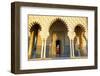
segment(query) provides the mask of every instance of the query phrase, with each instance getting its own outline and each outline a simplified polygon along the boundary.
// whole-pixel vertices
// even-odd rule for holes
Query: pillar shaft
[[[46,39],[44,39],[44,47],[43,58],[46,58]]]
[[[70,57],[73,58],[74,56],[74,41],[75,33],[76,32],[72,31],[71,32],[72,28],[68,33],[68,35],[70,42]]]
[[[73,55],[72,52],[72,40],[70,38],[70,55],[71,59]]]
[[[46,58],[46,39],[42,39],[42,43],[41,52],[41,58]]]
[[[42,42],[41,53],[41,58],[43,58],[43,53],[44,43],[42,38]]]
[[[74,57],[74,40],[72,40],[72,57]]]

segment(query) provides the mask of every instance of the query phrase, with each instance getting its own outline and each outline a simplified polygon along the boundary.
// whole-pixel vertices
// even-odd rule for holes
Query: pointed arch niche
[[[87,53],[88,50],[87,49],[87,40],[85,35],[86,29],[82,26],[84,25],[78,24],[75,28],[74,30],[76,35],[75,34],[74,43],[74,52],[75,56],[87,56],[88,51]]]
[[[56,57],[69,57],[70,55],[70,48],[69,39],[67,33],[68,35],[68,29],[66,23],[61,19],[58,18],[54,20],[51,25],[49,29],[49,37],[47,39],[46,54],[47,57],[53,57],[51,58]]]
[[[29,44],[28,48],[29,46],[28,53],[28,59],[36,58],[40,58],[41,52],[41,45],[42,45],[40,33],[41,28],[39,23],[35,22],[36,23],[32,23],[30,28],[29,31],[30,32],[29,39]]]

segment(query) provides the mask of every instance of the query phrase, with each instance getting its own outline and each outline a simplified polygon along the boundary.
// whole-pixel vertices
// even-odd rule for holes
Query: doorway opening
[[[68,29],[66,23],[62,20],[58,18],[55,20],[54,20],[49,29],[49,33],[50,35],[47,40],[47,45],[48,57],[69,57],[70,55],[70,48],[69,39],[67,33],[68,33]]]

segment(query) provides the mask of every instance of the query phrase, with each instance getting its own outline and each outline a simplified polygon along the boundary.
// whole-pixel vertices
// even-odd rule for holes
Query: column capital
[[[74,40],[75,34],[75,32],[73,31],[69,31],[68,34],[68,36],[70,40]]]
[[[49,32],[44,33],[43,31],[40,32],[41,38],[42,40],[46,39],[45,40],[48,38],[49,34]]]

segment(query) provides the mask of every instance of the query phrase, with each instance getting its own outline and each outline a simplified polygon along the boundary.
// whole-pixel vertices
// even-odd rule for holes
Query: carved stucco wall
[[[88,28],[87,30],[88,24],[88,18],[86,17],[82,17],[74,16],[76,17],[70,16],[65,16],[67,17],[63,16],[40,16],[28,15],[28,26],[29,30],[32,26],[31,24],[35,22],[39,23],[41,27],[42,28],[40,32],[41,38],[47,38],[49,35],[49,29],[51,25],[55,20],[56,19],[58,18],[62,20],[66,23],[66,25],[68,28],[68,35],[70,39],[73,39],[75,35],[74,28],[79,24],[83,25],[83,27],[84,27],[86,32],[85,33],[86,39],[87,37],[87,32]],[[30,33],[29,34],[30,36]]]

